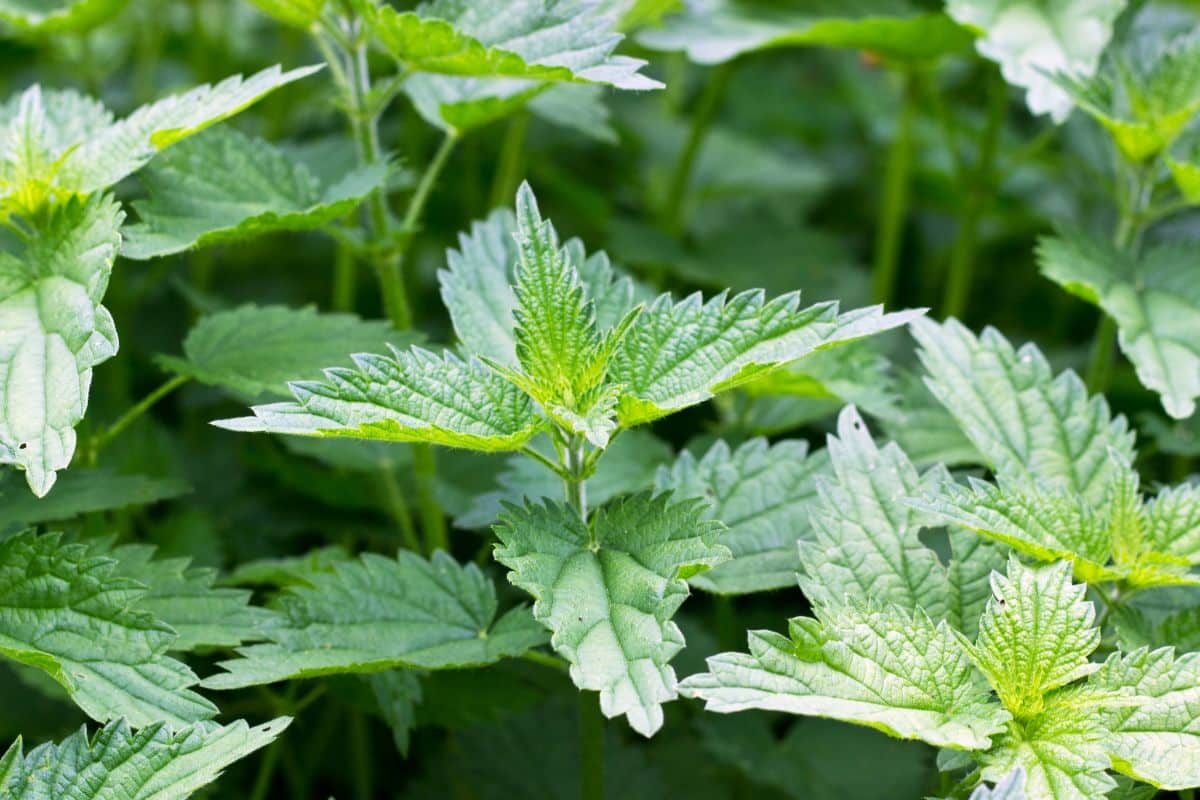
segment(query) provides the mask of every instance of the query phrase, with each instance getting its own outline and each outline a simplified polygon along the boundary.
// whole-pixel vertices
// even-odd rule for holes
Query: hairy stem
[[[988,120],[980,142],[978,160],[965,195],[965,202],[957,234],[952,248],[943,304],[943,316],[948,317],[961,317],[966,309],[972,283],[979,225],[992,200],[995,186],[995,161],[1000,132],[1003,125],[1007,103],[1007,87],[998,71],[994,71],[989,87]]]
[[[915,78],[911,73],[905,73],[901,105],[895,134],[888,150],[884,171],[880,215],[875,242],[873,273],[873,296],[876,303],[888,303],[892,298],[896,282],[902,234],[909,204],[910,178],[913,150],[913,124],[917,108]]]
[[[675,166],[663,209],[663,221],[668,230],[677,235],[681,234],[685,226],[685,209],[688,190],[696,160],[728,85],[731,69],[728,63],[714,69],[704,87],[692,116],[692,123],[685,145]]]

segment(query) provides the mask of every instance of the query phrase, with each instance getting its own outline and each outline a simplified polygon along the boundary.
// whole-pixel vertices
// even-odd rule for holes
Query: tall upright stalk
[[[910,179],[913,151],[913,128],[917,107],[916,76],[910,71],[905,71],[901,105],[894,136],[888,150],[884,173],[880,213],[875,241],[873,272],[873,298],[876,303],[889,303],[893,297],[898,270],[903,228],[908,211],[910,190]]]

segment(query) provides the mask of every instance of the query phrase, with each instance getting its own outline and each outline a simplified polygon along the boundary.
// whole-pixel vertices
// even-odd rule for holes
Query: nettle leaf
[[[749,633],[750,654],[725,653],[707,659],[709,672],[689,677],[679,686],[682,695],[704,699],[708,710],[723,713],[759,709],[830,718],[871,727],[898,738],[921,740],[936,746],[965,750],[988,749],[992,736],[1000,732],[1009,716],[994,700],[948,624],[934,622],[923,612],[909,613],[897,607],[872,607],[856,601],[824,613],[818,607],[818,618],[794,618],[789,625],[790,637],[763,630]]]
[[[516,607],[497,618],[497,602],[494,585],[473,563],[463,567],[442,551],[427,560],[410,552],[401,552],[395,560],[369,553],[354,562],[335,563],[330,572],[312,572],[305,584],[290,587],[280,598],[273,620],[262,628],[270,642],[239,648],[239,658],[219,663],[225,671],[204,679],[204,687],[228,689],[341,673],[368,673],[397,668],[444,669],[478,666],[520,654],[545,642],[545,633],[524,607]]]
[[[93,368],[114,355],[119,347],[117,333],[109,312],[101,304],[120,242],[119,228],[124,215],[117,204],[108,196],[97,196],[86,202],[73,201],[53,211],[45,225],[16,253],[0,253],[0,463],[10,463],[24,469],[29,486],[38,497],[45,496],[54,484],[57,471],[68,467],[76,446],[74,427],[85,415]]]
[[[111,186],[146,165],[159,151],[234,115],[281,86],[312,74],[319,66],[302,68],[284,72],[276,65],[245,79],[237,75],[212,86],[205,85],[139,108],[128,117],[118,121],[100,103],[71,91],[44,91],[36,84],[0,107],[0,215],[35,212],[46,203],[60,203],[76,195],[89,195]]]
[[[459,0],[432,0],[414,11],[399,11],[390,6],[366,6],[366,21],[378,43],[410,72],[460,76],[517,78],[545,82],[570,81],[605,83],[623,89],[644,90],[662,88],[659,83],[637,73],[646,62],[612,54],[622,37],[613,31],[614,19],[593,6],[566,0],[544,0],[512,6],[464,3]]]
[[[1019,720],[1030,719],[1044,712],[1048,692],[1074,682],[1100,668],[1088,658],[1100,644],[1100,630],[1095,624],[1095,608],[1085,600],[1086,585],[1072,583],[1070,562],[1063,562],[1041,567],[1027,567],[1015,558],[1010,558],[1006,575],[994,573],[991,580],[994,597],[989,601],[981,619],[976,643],[963,642],[974,661],[986,675],[1007,709]]]
[[[1065,800],[1102,800],[1117,784],[1106,772],[1111,763],[1105,744],[1105,729],[1099,703],[1085,691],[1073,687],[1048,695],[1042,712],[1021,723],[1011,722],[1005,735],[997,738],[995,749],[980,755],[983,779],[997,781],[1018,768],[1026,774],[1025,795],[1032,798],[1053,798]]]
[[[149,259],[203,247],[257,237],[271,232],[317,230],[352,211],[363,199],[386,180],[389,166],[380,162],[355,169],[333,184],[323,186],[304,164],[293,161],[284,151],[262,140],[253,139],[225,126],[204,133],[172,149],[139,176],[149,193],[149,200],[133,203],[140,223],[125,228],[122,255],[135,259]]]
[[[624,427],[645,423],[697,404],[820,350],[906,324],[924,313],[918,310],[884,314],[878,305],[838,314],[837,303],[821,303],[801,310],[798,291],[766,301],[762,291],[748,291],[730,297],[724,292],[704,302],[698,292],[676,304],[667,293],[659,297],[636,318],[615,350],[607,372],[611,383],[623,386],[618,406],[618,417]]]
[[[0,0],[0,21],[23,33],[58,33],[86,31],[107,21],[124,7],[128,0]]]
[[[537,414],[532,400],[520,389],[475,359],[464,361],[448,351],[440,356],[415,346],[406,352],[393,348],[391,357],[368,354],[353,355],[355,368],[328,368],[324,381],[299,381],[290,385],[296,401],[255,406],[252,417],[217,421],[213,424],[233,431],[278,433],[311,436],[338,436],[389,441],[425,442],[482,451],[518,450],[544,428],[544,419]]]
[[[325,367],[353,364],[350,353],[381,351],[388,346],[405,347],[420,341],[416,334],[397,331],[386,321],[367,321],[350,314],[318,312],[313,306],[298,308],[247,305],[205,316],[190,330],[183,344],[184,358],[158,356],[158,363],[172,372],[227,389],[248,400],[289,396],[288,380],[319,380]]]
[[[553,632],[551,646],[570,662],[572,679],[580,689],[599,691],[601,708],[607,717],[626,715],[633,729],[649,737],[663,725],[662,704],[676,697],[676,677],[668,662],[685,646],[683,636],[671,619],[689,593],[686,579],[731,557],[728,548],[716,543],[723,529],[719,522],[704,519],[704,506],[695,500],[672,504],[665,495],[654,497],[644,494],[618,500],[597,510],[588,523],[572,508],[548,501],[523,507],[509,506],[494,529],[500,541],[494,557],[511,570],[510,582],[535,596],[534,617]]]
[[[749,0],[690,0],[684,12],[668,17],[660,27],[642,31],[637,38],[639,43],[652,49],[672,51],[683,50],[693,62],[706,65],[723,63],[748,53],[789,46],[828,46],[870,51],[901,60],[925,60],[965,49],[971,41],[970,35],[943,14],[928,12],[908,3],[891,0],[868,0],[851,4],[825,3],[800,3],[778,7]]]
[[[16,484],[16,476],[9,473],[14,480],[0,479],[0,531],[5,529],[71,519],[90,512],[116,510],[133,506],[145,506],[184,495],[190,491],[189,485],[180,479],[118,474],[102,469],[78,469],[66,473],[55,484],[53,491],[44,498],[37,498]]]
[[[1042,273],[1076,295],[1102,308],[1118,325],[1120,347],[1134,365],[1140,382],[1160,395],[1167,414],[1182,420],[1195,414],[1197,398],[1200,394],[1200,345],[1193,334],[1200,323],[1200,282],[1190,267],[1192,251],[1184,242],[1169,243],[1153,248],[1137,259],[1094,237],[1076,234],[1042,239],[1037,250]]]
[[[1030,343],[1017,350],[997,331],[988,327],[978,338],[954,319],[941,324],[920,319],[910,328],[918,342],[930,390],[954,417],[981,456],[1002,477],[1019,483],[1061,488],[1079,495],[1092,505],[1102,503],[1115,480],[1133,459],[1133,437],[1123,417],[1113,417],[1102,395],[1089,398],[1082,382],[1071,370],[1054,377],[1044,356]]]
[[[284,716],[254,728],[239,720],[224,727],[207,722],[173,729],[165,723],[157,723],[134,733],[125,721],[113,721],[89,738],[85,727],[59,744],[47,743],[24,754],[20,738],[0,759],[0,794],[11,800],[50,800],[60,798],[75,800],[183,800],[220,777],[227,766],[274,741],[290,724],[291,719]]]
[[[473,223],[468,233],[461,233],[458,238],[458,249],[447,251],[447,268],[438,272],[442,298],[450,313],[455,331],[465,350],[513,367],[518,365],[516,350],[516,294],[513,288],[520,259],[516,238],[518,220],[510,209],[496,209],[484,220]],[[568,267],[578,273],[586,299],[593,305],[598,329],[606,333],[620,322],[650,291],[613,266],[604,252],[587,255],[580,239],[571,238],[562,245],[561,253]]]
[[[90,546],[92,555],[116,560],[115,575],[131,579],[148,588],[134,604],[135,610],[146,613],[170,626],[178,637],[168,645],[170,651],[183,652],[207,648],[235,647],[246,641],[259,638],[259,630],[270,617],[263,609],[250,606],[251,592],[239,589],[213,586],[218,576],[215,569],[191,567],[189,558],[154,559],[154,546],[139,544],[112,545],[111,541],[101,541]]]
[[[1176,658],[1172,647],[1153,650],[1143,648],[1127,654],[1114,653],[1091,678],[1091,683],[1100,688],[1131,695],[1105,708],[1102,713],[1106,730],[1105,741],[1115,770],[1162,789],[1179,790],[1200,785],[1200,721],[1195,712],[1200,696],[1200,653],[1190,653]]]
[[[148,592],[141,584],[121,576],[114,560],[93,556],[84,545],[64,544],[59,534],[22,533],[0,542],[0,654],[44,671],[61,684],[85,713],[102,722],[124,717],[136,728],[164,720],[181,725],[215,716],[217,708],[188,688],[197,682],[188,666],[165,655],[177,637],[171,627],[136,608]]]
[[[806,442],[791,440],[770,444],[764,439],[754,439],[733,450],[725,441],[717,441],[700,459],[685,450],[671,467],[659,467],[654,489],[671,493],[676,497],[702,499],[708,507],[706,515],[728,527],[720,541],[733,553],[733,558],[689,579],[692,586],[718,594],[744,594],[794,586],[800,566],[796,542],[812,537],[807,518],[817,496],[815,477],[828,470],[829,460],[826,452],[810,453]]]
[[[994,786],[981,785],[974,790],[970,796],[969,800],[1026,800],[1026,795],[1024,789],[1026,780],[1025,771],[1019,767],[1011,771],[1008,775],[996,782]]]
[[[408,755],[411,733],[416,724],[416,708],[422,702],[423,694],[420,677],[414,671],[400,669],[369,674],[365,679],[370,687],[378,705],[380,714],[391,730],[397,750],[404,756]]]
[[[1143,506],[1141,529],[1146,547],[1152,551],[1181,559],[1190,564],[1200,564],[1200,485],[1186,484],[1181,486],[1166,488]]]
[[[1102,124],[1124,156],[1134,162],[1144,161],[1168,149],[1184,130],[1191,117],[1200,109],[1200,72],[1194,68],[1200,53],[1200,38],[1189,32],[1167,39],[1159,32],[1150,42],[1134,40],[1134,46],[1113,55],[1096,75],[1089,78],[1078,76],[1063,76],[1058,79],[1061,86],[1083,110]]]
[[[1125,0],[1063,0],[1046,4],[1037,0],[947,0],[947,13],[961,24],[978,30],[984,35],[975,44],[980,55],[999,63],[1006,82],[1026,89],[1027,105],[1034,114],[1050,114],[1055,122],[1062,123],[1072,109],[1072,98],[1052,76],[1055,72],[1084,79],[1095,73],[1102,53],[1112,37],[1114,22],[1126,5]]]

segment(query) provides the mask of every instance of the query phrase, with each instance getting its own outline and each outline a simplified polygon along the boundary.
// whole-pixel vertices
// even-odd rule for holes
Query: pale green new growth
[[[226,671],[207,678],[202,684],[208,688],[227,689],[340,673],[368,673],[401,667],[439,669],[478,666],[521,654],[545,641],[545,635],[525,607],[517,607],[497,618],[497,602],[494,585],[473,563],[464,567],[440,550],[429,561],[405,550],[395,560],[368,553],[356,561],[333,564],[332,571],[311,573],[306,584],[294,586],[286,591],[262,633],[271,641],[238,649],[240,658],[220,663]]]
[[[1076,681],[1099,668],[1088,659],[1100,642],[1100,630],[1095,625],[1095,610],[1091,603],[1085,601],[1086,586],[1071,584],[1069,561],[1033,569],[1012,558],[1005,576],[994,572],[992,579],[993,596],[983,614],[975,644],[964,642],[972,658],[988,678],[1003,704],[1019,721],[1030,719],[1044,712],[1046,693]]]
[[[1042,239],[1038,254],[1042,273],[1075,294],[1100,307],[1118,324],[1120,347],[1133,364],[1142,383],[1159,394],[1167,413],[1178,419],[1190,418],[1196,409],[1196,399],[1200,394],[1200,343],[1195,334],[1200,324],[1200,280],[1192,266],[1193,251],[1183,242],[1157,246],[1140,257],[1131,256],[1094,237],[1071,235]]]
[[[265,141],[250,138],[230,128],[222,126],[178,146],[153,163],[140,177],[151,198],[133,204],[140,222],[124,229],[123,256],[135,259],[150,259],[196,248],[257,237],[271,232],[319,229],[350,212],[387,178],[388,167],[382,161],[350,171],[335,183],[323,186],[306,167]]]
[[[440,356],[415,346],[405,353],[393,348],[391,357],[369,354],[354,354],[355,368],[328,368],[324,381],[300,381],[290,385],[295,401],[253,407],[254,417],[219,421],[214,424],[231,430],[317,436],[347,436],[357,438],[431,443],[477,450],[494,451],[519,449],[543,428],[544,423],[527,394],[476,360],[463,361],[448,351]]]
[[[1031,344],[1015,350],[999,332],[988,327],[978,338],[954,319],[940,324],[922,318],[910,328],[921,347],[919,355],[928,373],[927,384],[941,403],[947,408],[976,448],[1001,477],[1020,483],[1071,491],[1093,505],[1103,502],[1115,478],[1133,459],[1133,437],[1123,417],[1113,418],[1102,396],[1089,397],[1081,380],[1070,370],[1055,377],[1042,354]]]
[[[684,12],[667,18],[662,26],[643,31],[637,37],[640,44],[657,50],[684,50],[692,61],[705,65],[722,63],[746,54],[774,48],[803,45],[840,47],[872,51],[901,60],[924,60],[967,48],[970,36],[943,14],[924,11],[902,0],[861,0],[852,3],[836,2],[794,4],[793,8],[744,0],[693,0]]]
[[[0,107],[0,217],[14,212],[33,213],[46,203],[61,203],[77,195],[89,195],[112,185],[141,168],[161,150],[235,114],[281,86],[311,74],[320,67],[308,67],[284,72],[276,65],[245,79],[237,75],[214,85],[205,85],[140,108],[118,122],[101,103],[71,91],[44,91],[36,84]]]
[[[676,498],[698,498],[709,507],[706,516],[719,521],[729,528],[720,540],[734,554],[732,559],[691,578],[690,585],[716,594],[744,594],[794,586],[800,566],[796,542],[813,537],[807,518],[817,496],[814,477],[828,469],[828,456],[824,451],[810,455],[806,441],[787,440],[771,445],[764,439],[754,439],[733,450],[723,441],[716,442],[700,459],[685,450],[673,465],[659,467],[655,483],[656,490],[672,492]]]
[[[177,725],[212,717],[218,709],[188,688],[197,680],[188,666],[165,655],[177,637],[171,627],[140,610],[138,604],[148,593],[142,585],[120,575],[115,561],[90,555],[84,545],[63,544],[60,535],[23,533],[0,542],[0,654],[44,671],[61,684],[85,713],[101,722],[123,717],[137,728],[164,720]]]
[[[0,0],[0,21],[11,26],[19,32],[45,34],[86,31],[106,21],[125,6],[126,0]]]
[[[1008,715],[996,704],[948,624],[934,623],[922,610],[911,615],[897,607],[876,608],[857,601],[811,618],[792,619],[789,637],[767,631],[750,632],[750,654],[727,653],[708,658],[709,672],[687,678],[681,685],[682,695],[704,699],[708,710],[726,713],[754,708],[830,718],[871,727],[900,738],[921,740],[937,746],[965,750],[987,749],[993,736],[1001,731]]]
[[[73,201],[53,211],[43,229],[17,254],[0,252],[0,463],[12,463],[25,470],[29,486],[38,497],[46,495],[54,484],[57,471],[68,467],[76,447],[75,427],[85,415],[93,368],[117,353],[119,339],[109,312],[101,304],[120,242],[119,229],[123,216],[118,205],[106,195],[86,201]]]
[[[59,744],[47,743],[23,754],[20,738],[0,759],[0,795],[9,800],[183,800],[218,778],[227,766],[272,742],[291,723],[291,718],[282,717],[254,728],[239,720],[224,727],[209,723],[199,723],[175,729],[161,721],[134,733],[124,721],[114,721],[89,738],[85,727]]]
[[[667,496],[636,495],[602,507],[585,523],[571,507],[549,502],[522,507],[510,506],[494,529],[500,541],[494,557],[511,570],[510,581],[535,596],[534,616],[554,633],[550,643],[571,665],[571,676],[578,688],[600,692],[601,709],[607,717],[626,715],[632,728],[649,737],[663,725],[662,704],[676,698],[676,678],[669,662],[684,646],[683,636],[671,619],[688,594],[687,578],[730,558],[730,550],[716,543],[723,529],[719,522],[704,519],[704,506],[695,500],[671,505]]]
[[[362,320],[351,314],[321,313],[311,306],[300,308],[247,305],[205,316],[190,330],[183,343],[185,358],[158,356],[159,363],[171,371],[211,385],[217,385],[251,401],[267,397],[288,397],[288,381],[321,379],[323,368],[353,364],[350,353],[384,351],[388,345],[409,346],[420,340],[416,334],[397,331],[387,322]]]
[[[1085,79],[1095,73],[1102,53],[1113,35],[1113,23],[1127,4],[1124,0],[970,0],[947,0],[947,13],[961,24],[979,30],[983,35],[976,44],[979,54],[999,63],[1006,82],[1026,89],[1027,105],[1034,114],[1049,114],[1058,123],[1064,122],[1072,107],[1072,97],[1051,77],[1056,73]]]

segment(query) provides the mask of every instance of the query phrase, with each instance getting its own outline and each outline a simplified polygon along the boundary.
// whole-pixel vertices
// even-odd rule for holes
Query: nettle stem
[[[111,425],[95,434],[91,440],[87,459],[93,466],[98,461],[99,451],[160,401],[177,389],[189,382],[190,377],[185,375],[176,375],[153,390],[128,410]]]
[[[685,143],[674,169],[663,207],[663,223],[673,235],[682,235],[686,226],[686,212],[688,192],[696,162],[729,83],[732,68],[730,62],[715,68],[705,84],[692,116],[692,123]]]
[[[873,302],[885,304],[891,301],[895,288],[903,229],[908,210],[913,149],[913,129],[917,106],[916,78],[911,71],[905,71],[901,105],[894,136],[888,151],[884,174],[880,214],[875,241],[873,273]]]

